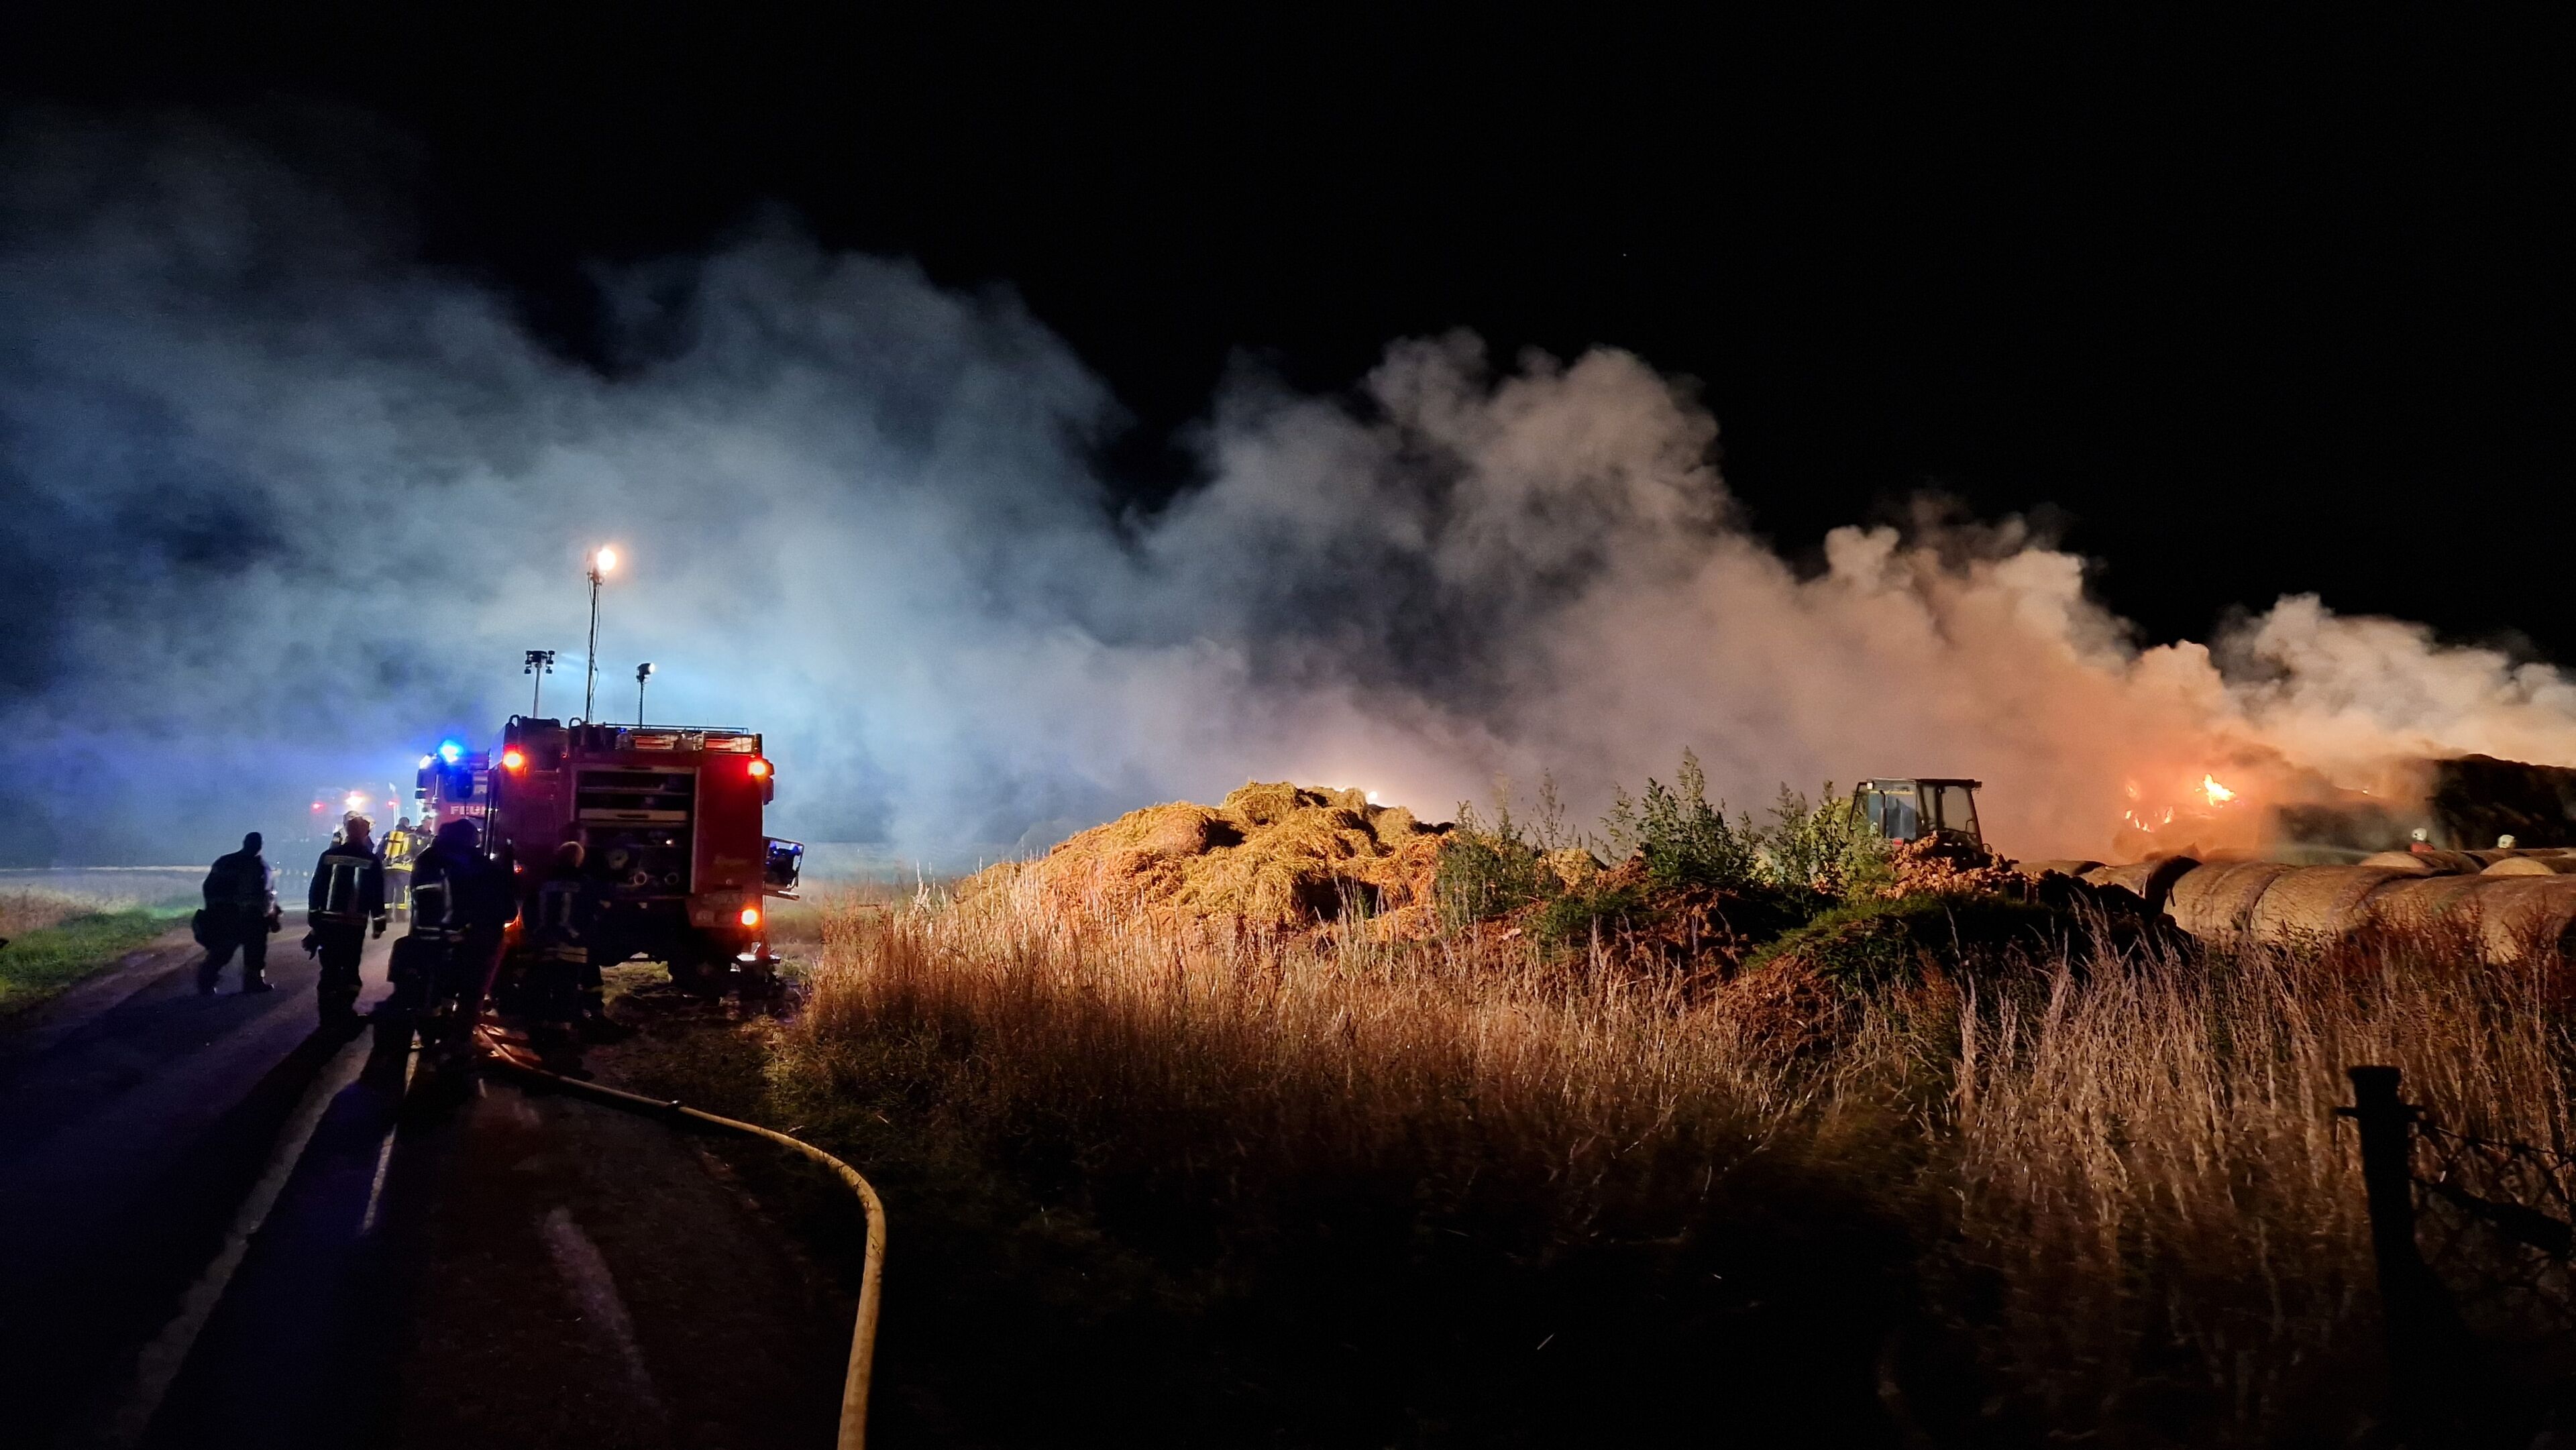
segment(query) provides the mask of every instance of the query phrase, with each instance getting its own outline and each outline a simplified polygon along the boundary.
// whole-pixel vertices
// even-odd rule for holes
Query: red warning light
[[[741,910],[739,918],[741,923],[745,927],[756,927],[760,924],[761,916],[759,908],[755,906],[746,906]]]
[[[766,778],[771,772],[771,764],[763,758],[755,757],[748,764],[748,772],[751,778],[756,779]]]
[[[502,757],[502,763],[505,768],[514,772],[523,769],[525,765],[525,755],[517,749],[513,748],[505,751]]]

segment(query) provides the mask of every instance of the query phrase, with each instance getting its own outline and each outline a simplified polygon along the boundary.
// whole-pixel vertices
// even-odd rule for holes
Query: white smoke
[[[196,855],[326,783],[393,779],[442,734],[480,740],[526,703],[522,649],[562,650],[546,713],[579,711],[585,549],[613,541],[629,560],[606,594],[599,716],[630,716],[634,662],[656,660],[652,715],[762,727],[781,766],[781,828],[937,858],[1038,838],[1156,798],[1208,797],[1253,776],[1362,786],[1430,813],[1550,770],[1582,811],[1694,750],[1735,800],[1873,773],[1982,777],[1990,835],[2021,854],[2104,853],[2134,784],[2166,797],[2203,777],[2362,784],[2397,757],[2471,750],[2576,765],[2576,688],[2556,670],[2289,598],[2216,642],[2146,649],[2085,593],[2082,563],[2016,524],[1836,530],[1811,578],[1761,544],[1710,464],[1717,426],[1689,389],[1616,349],[1495,365],[1471,336],[1402,342],[1348,396],[1300,397],[1254,376],[1230,384],[1198,435],[1205,477],[1155,516],[1122,515],[1086,460],[1119,421],[1109,390],[1009,295],[945,292],[904,262],[827,252],[775,222],[708,257],[602,274],[624,353],[610,370],[570,362],[531,338],[494,294],[415,264],[273,163],[205,137],[24,145],[12,155],[0,289],[0,588],[17,623],[0,647],[0,723],[18,747],[0,767],[0,850],[21,856]]]

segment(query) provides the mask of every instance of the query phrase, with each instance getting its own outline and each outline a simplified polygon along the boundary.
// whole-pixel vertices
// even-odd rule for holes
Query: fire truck
[[[460,818],[476,821],[488,850],[524,870],[538,867],[562,842],[579,840],[602,891],[602,909],[592,933],[591,960],[600,966],[641,957],[666,964],[677,984],[693,990],[720,991],[735,979],[747,990],[771,985],[777,958],[765,945],[766,898],[795,896],[804,847],[763,833],[763,807],[774,798],[775,774],[757,732],[731,727],[605,725],[513,716],[506,724],[496,752],[471,752],[452,739],[422,758],[415,797],[428,830]]]

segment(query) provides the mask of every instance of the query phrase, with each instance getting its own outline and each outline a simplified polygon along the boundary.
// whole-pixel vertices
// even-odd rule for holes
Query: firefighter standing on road
[[[305,943],[320,957],[319,1006],[325,1026],[353,1020],[360,987],[360,962],[369,925],[379,937],[386,927],[385,878],[371,839],[373,822],[354,812],[344,819],[341,841],[327,848],[316,861],[308,896],[310,931]]]
[[[246,833],[241,850],[215,859],[202,886],[205,907],[197,919],[197,936],[209,953],[198,969],[198,991],[210,995],[216,990],[220,972],[238,949],[242,957],[242,992],[259,993],[274,990],[264,977],[267,936],[283,924],[261,851],[263,841],[259,832]]]
[[[575,1025],[583,1015],[586,991],[597,974],[590,961],[590,937],[600,894],[586,863],[586,847],[577,837],[560,842],[552,859],[532,875],[526,886],[523,914],[527,959],[523,1009],[531,1020],[531,1039],[554,1068],[579,1073],[578,1061],[569,1056]]]
[[[447,821],[414,864],[412,936],[434,945],[397,985],[408,1009],[426,1014],[422,1024],[425,1046],[446,1062],[462,1060],[499,954],[505,930],[517,908],[508,869],[483,856],[472,820]]]
[[[414,863],[426,842],[426,832],[415,830],[409,817],[402,817],[386,836],[378,860],[384,874],[384,887],[387,906],[396,913],[407,912],[409,905],[409,891]]]

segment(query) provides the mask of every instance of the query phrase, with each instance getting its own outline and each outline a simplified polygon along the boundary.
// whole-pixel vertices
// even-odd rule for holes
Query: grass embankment
[[[182,909],[38,889],[0,892],[0,937],[8,941],[0,950],[0,1019],[32,1007],[92,973],[184,925],[188,913]]]
[[[659,1088],[795,1129],[863,1167],[896,1214],[880,1423],[924,1439],[997,1442],[1047,1432],[1206,1444],[1893,1443],[1909,1431],[1943,1444],[2346,1444],[2367,1441],[2382,1373],[2367,1227],[2350,1133],[2334,1119],[2352,1063],[2394,1062],[2441,1122],[2540,1144],[2576,1141],[2563,963],[2484,967],[2467,941],[2388,935],[2305,954],[2216,955],[2162,937],[2014,938],[1986,951],[1936,902],[1820,918],[1821,932],[1720,974],[1676,965],[1665,943],[1599,935],[1577,950],[1479,925],[1400,943],[1351,921],[1304,934],[1226,933],[1147,912],[1072,909],[1023,880],[959,900],[832,915],[802,1014],[647,1044],[634,1063]],[[785,1188],[794,1212],[830,1215],[820,1190]],[[1815,944],[1860,943],[1847,971]]]

